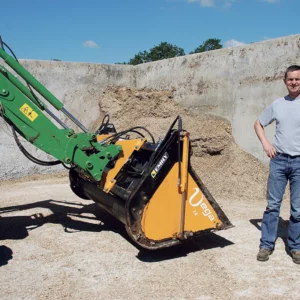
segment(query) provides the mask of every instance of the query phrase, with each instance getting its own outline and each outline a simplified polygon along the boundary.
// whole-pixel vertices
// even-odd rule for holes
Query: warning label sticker
[[[38,116],[38,114],[34,111],[33,110],[29,105],[25,103],[20,109],[21,112],[29,119],[33,122]]]

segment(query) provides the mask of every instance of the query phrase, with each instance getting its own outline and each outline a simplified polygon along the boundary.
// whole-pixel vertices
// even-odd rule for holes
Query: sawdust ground
[[[256,261],[262,213],[265,205],[263,201],[221,199],[217,200],[236,227],[205,236],[181,246],[154,252],[143,251],[136,248],[129,240],[123,226],[117,220],[98,210],[94,203],[77,198],[70,189],[67,180],[52,179],[24,182],[18,182],[1,186],[0,219],[0,299],[34,299],[38,300],[57,299],[110,299],[201,299],[205,300],[254,299],[299,299],[299,266],[295,265],[286,251],[287,228],[289,212],[288,202],[283,204],[276,248],[269,261],[264,263]]]

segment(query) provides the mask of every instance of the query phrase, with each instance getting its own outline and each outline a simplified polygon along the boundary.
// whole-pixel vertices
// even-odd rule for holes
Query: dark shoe
[[[258,253],[257,256],[257,260],[260,261],[267,261],[269,258],[269,254],[270,256],[273,252],[273,250],[272,249],[260,248]],[[298,253],[300,254],[300,252]],[[299,256],[300,259],[300,255]]]
[[[293,262],[297,264],[300,264],[300,251],[291,251],[291,254]]]

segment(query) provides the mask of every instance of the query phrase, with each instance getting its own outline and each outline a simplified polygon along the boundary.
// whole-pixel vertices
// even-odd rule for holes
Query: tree
[[[155,61],[185,55],[184,50],[181,48],[166,42],[162,42],[157,46],[151,48],[149,52],[145,51],[137,53],[132,59],[130,59],[128,64],[135,65],[143,63]]]
[[[213,50],[220,49],[222,48],[222,44],[221,46],[220,41],[222,40],[214,38],[210,38],[205,41],[193,51],[189,53],[191,54],[204,52]]]
[[[133,65],[137,65],[143,63],[148,62],[147,58],[148,54],[146,51],[142,51],[144,52],[140,52],[133,57],[133,58],[129,60],[128,64]]]
[[[136,65],[144,63],[156,61],[185,55],[184,49],[166,42],[162,42],[157,46],[152,47],[149,52],[145,51],[140,52],[136,54],[133,58],[129,60],[128,65]],[[198,47],[193,51],[188,54],[191,54],[203,52],[219,49],[223,48],[220,43],[221,39],[211,38],[203,42],[203,44]],[[122,63],[125,64],[127,63]]]
[[[157,46],[153,47],[150,51],[148,55],[148,62],[171,58],[185,55],[184,51],[185,50],[181,48],[174,45],[170,44],[166,42],[162,42]]]

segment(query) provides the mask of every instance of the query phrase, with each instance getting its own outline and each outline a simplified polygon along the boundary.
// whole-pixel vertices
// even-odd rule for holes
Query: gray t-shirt
[[[274,146],[277,152],[292,155],[300,155],[300,97],[293,99],[286,95],[284,98],[277,99],[269,106],[265,109],[259,118],[260,123],[264,127],[268,125],[274,121],[276,121],[276,128],[275,133]]]

